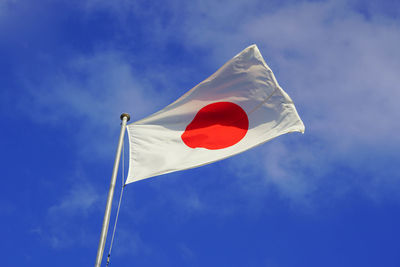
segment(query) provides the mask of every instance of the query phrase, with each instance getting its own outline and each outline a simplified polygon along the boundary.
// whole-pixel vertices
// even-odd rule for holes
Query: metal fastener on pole
[[[121,129],[115,160],[111,180],[109,190],[106,207],[103,222],[101,234],[99,243],[98,248],[96,260],[95,267],[100,267],[103,256],[104,249],[109,225],[111,209],[114,192],[120,159],[124,136],[127,122],[130,120],[130,115],[126,113],[122,113],[120,117],[122,122],[121,125]]]

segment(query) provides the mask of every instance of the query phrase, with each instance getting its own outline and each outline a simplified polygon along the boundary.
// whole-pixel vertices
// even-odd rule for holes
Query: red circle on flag
[[[249,125],[249,121],[246,112],[238,105],[231,102],[217,102],[208,105],[200,109],[194,118],[186,128],[184,133],[180,137],[186,145],[191,148],[196,148],[200,147],[212,150],[227,148],[239,142],[247,133]]]

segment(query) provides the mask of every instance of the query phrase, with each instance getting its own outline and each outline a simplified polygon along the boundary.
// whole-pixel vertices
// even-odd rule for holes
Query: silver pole
[[[121,129],[115,160],[111,179],[108,196],[102,228],[97,254],[96,260],[95,267],[100,267],[103,256],[104,249],[109,225],[110,218],[111,208],[114,192],[118,170],[121,152],[127,121],[131,120],[130,119],[130,115],[126,113],[122,113],[120,117],[122,121],[121,125]]]

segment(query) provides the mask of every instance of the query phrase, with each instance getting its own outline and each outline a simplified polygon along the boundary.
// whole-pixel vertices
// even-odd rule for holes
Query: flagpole
[[[103,222],[101,234],[99,243],[98,248],[96,260],[95,267],[100,267],[103,256],[104,249],[109,225],[110,218],[111,208],[114,192],[120,159],[121,152],[127,121],[131,120],[130,119],[130,115],[126,113],[122,113],[120,117],[122,122],[121,125],[121,130],[114,164],[109,190],[106,207]]]

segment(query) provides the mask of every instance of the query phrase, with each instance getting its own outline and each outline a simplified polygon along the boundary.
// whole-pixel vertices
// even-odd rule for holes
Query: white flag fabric
[[[173,103],[156,113],[127,126],[130,150],[129,169],[126,184],[154,176],[205,165],[234,155],[266,142],[280,135],[291,132],[304,132],[304,126],[291,99],[279,86],[272,72],[263,59],[256,45],[252,45],[244,50],[229,61],[210,77],[193,88]]]

